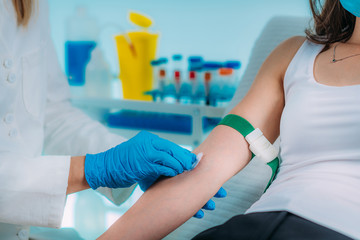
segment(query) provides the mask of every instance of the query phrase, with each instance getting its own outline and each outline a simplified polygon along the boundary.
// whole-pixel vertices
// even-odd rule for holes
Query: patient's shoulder
[[[306,39],[306,37],[304,36],[295,36],[291,37],[282,42],[281,44],[288,45],[286,46],[292,47],[299,48],[304,42]]]
[[[274,67],[278,70],[281,77],[283,77],[285,73],[288,66],[298,50],[304,42],[307,39],[303,36],[294,36],[280,43],[273,51],[270,55],[268,60],[273,63],[276,62],[275,66]]]
[[[287,60],[292,59],[298,50],[304,42],[306,39],[306,37],[302,36],[296,36],[289,38],[281,43],[280,43],[276,49],[276,51],[279,51]]]

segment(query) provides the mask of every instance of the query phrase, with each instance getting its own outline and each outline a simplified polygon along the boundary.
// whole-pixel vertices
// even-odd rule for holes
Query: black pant
[[[267,239],[276,240],[300,240],[308,239],[341,240],[349,240],[350,238],[332,230],[307,220],[285,211],[281,211],[277,212],[269,212],[253,213],[235,216],[223,224],[204,231],[193,238],[193,240],[229,240],[233,239],[240,240],[244,239],[249,240],[263,240]]]

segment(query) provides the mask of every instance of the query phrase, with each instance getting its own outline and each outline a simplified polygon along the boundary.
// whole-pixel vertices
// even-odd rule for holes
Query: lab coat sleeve
[[[1,152],[0,157],[0,188],[1,195],[0,198],[0,222],[16,224],[52,227],[60,227],[63,214],[63,210],[65,203],[65,197],[67,185],[67,181],[63,180],[67,178],[69,170],[69,157],[63,156],[48,156],[32,157],[10,152]]]
[[[80,110],[72,106],[70,102],[70,89],[66,78],[60,68],[50,33],[50,28],[48,19],[46,20],[47,26],[46,43],[47,81],[47,101],[45,113],[45,130],[44,155],[62,155],[79,156],[88,153],[96,153],[104,151],[127,140],[118,135],[110,133],[103,125],[98,122],[93,120]],[[117,189],[98,188],[98,190],[116,204],[119,205],[129,197],[133,190],[134,186],[129,188]]]

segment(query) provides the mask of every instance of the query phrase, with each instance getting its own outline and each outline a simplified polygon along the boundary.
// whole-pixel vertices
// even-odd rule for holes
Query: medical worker
[[[271,150],[264,137],[273,142],[280,136],[280,157],[282,161],[276,178],[264,194],[244,214],[233,217],[223,224],[204,231],[193,238],[195,240],[293,240],[297,239],[336,240],[360,239],[360,0],[310,0],[314,26],[306,31],[307,37],[295,36],[281,43],[265,60],[247,94],[231,111],[194,152],[204,152],[204,158],[194,170],[160,182],[147,191],[130,210],[115,223],[100,239],[161,239],[184,222],[226,181],[246,166],[252,157],[252,152],[261,159],[268,154],[267,149]],[[161,195],[165,193],[171,201],[163,201]],[[180,208],[185,201],[189,203],[185,208]],[[178,192],[188,193],[178,197]],[[254,131],[248,125],[259,129]],[[146,211],[151,204],[152,211]]]
[[[69,100],[69,88],[67,80],[61,71],[50,35],[47,1],[43,0],[36,1],[28,0],[2,0],[0,4],[0,149],[0,239],[28,239],[29,225],[52,227],[60,227],[65,203],[66,195],[89,188],[97,189],[118,205],[127,199],[133,190],[135,182],[145,191],[160,176],[171,177],[191,169],[196,159],[195,155],[173,143],[147,132],[141,132],[133,138],[127,141],[122,137],[109,133],[107,129],[99,123],[92,120],[80,111],[72,106]]]

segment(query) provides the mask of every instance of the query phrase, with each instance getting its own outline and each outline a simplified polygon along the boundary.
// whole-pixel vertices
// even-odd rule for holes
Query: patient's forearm
[[[204,156],[201,162],[194,170],[182,174],[175,177],[166,179],[156,184],[143,194],[143,195],[129,211],[110,227],[108,231],[101,236],[100,239],[160,239],[172,231],[194,215],[217,191],[225,182],[244,167],[249,162],[251,155],[246,142],[241,134],[226,126],[218,126],[212,132],[207,139],[194,152],[196,153],[203,152]]]

